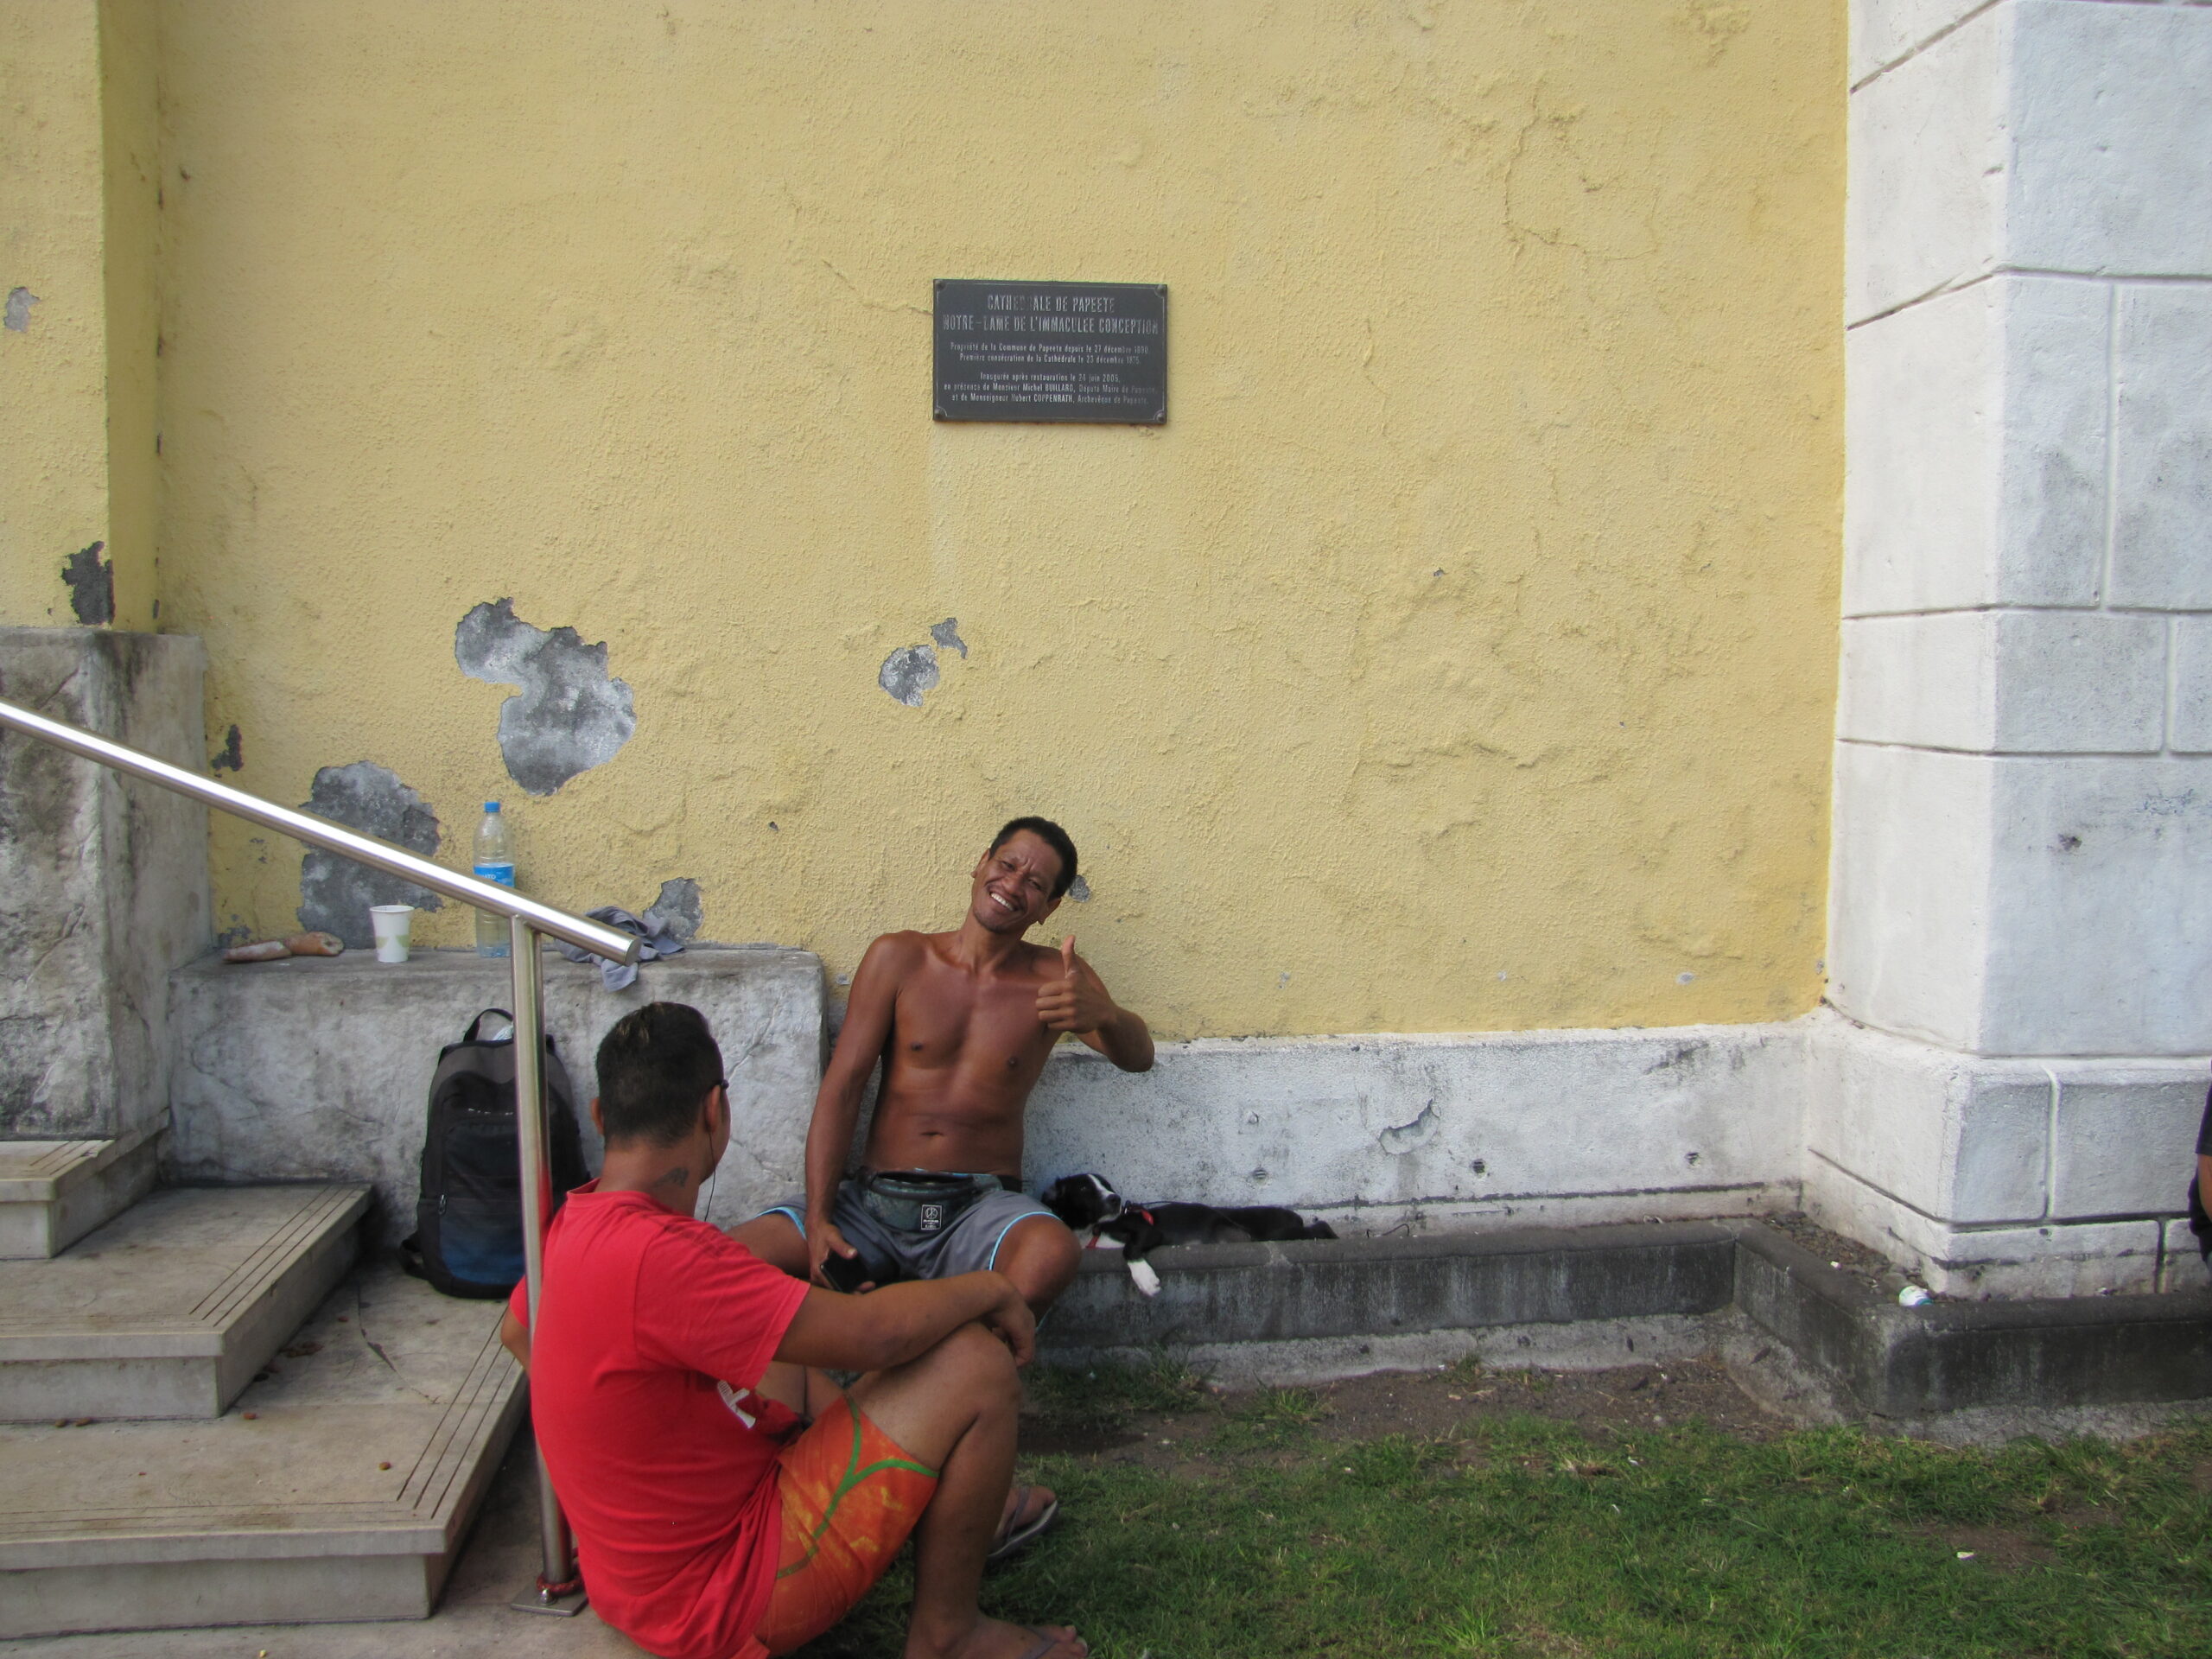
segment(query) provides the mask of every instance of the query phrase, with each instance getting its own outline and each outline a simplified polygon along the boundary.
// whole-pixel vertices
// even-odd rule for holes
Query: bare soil
[[[1702,1357],[1684,1362],[1594,1370],[1484,1370],[1464,1364],[1433,1372],[1380,1374],[1291,1390],[1294,1408],[1310,1420],[1313,1437],[1322,1441],[1365,1441],[1395,1434],[1435,1440],[1481,1420],[1529,1414],[1567,1423],[1594,1435],[1698,1423],[1751,1441],[1767,1440],[1796,1426],[1761,1407],[1737,1386],[1719,1358]],[[1071,1453],[1158,1469],[1192,1472],[1224,1455],[1224,1430],[1281,1393],[1217,1391],[1208,1389],[1187,1409],[1136,1413],[1121,1426],[1107,1427],[1067,1423],[1034,1414],[1023,1425],[1024,1453]],[[1271,1456],[1263,1444],[1242,1455]]]

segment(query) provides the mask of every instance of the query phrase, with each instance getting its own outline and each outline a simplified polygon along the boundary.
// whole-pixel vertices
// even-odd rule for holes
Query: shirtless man
[[[846,1020],[818,1095],[806,1146],[806,1194],[731,1230],[757,1257],[821,1285],[848,1288],[990,1269],[1007,1276],[1040,1313],[1072,1280],[1080,1251],[1070,1230],[1020,1189],[1025,1104],[1058,1036],[1071,1033],[1127,1071],[1149,1069],[1154,1047],[1144,1020],[1117,1005],[1067,938],[1058,950],[1026,943],[1025,932],[1052,917],[1077,874],[1077,849],[1058,825],[1025,817],[1005,825],[972,872],[969,912],[955,931],[887,933],[871,944],[854,977]],[[867,1079],[880,1058],[885,1069],[859,1178],[847,1179],[846,1160]]]

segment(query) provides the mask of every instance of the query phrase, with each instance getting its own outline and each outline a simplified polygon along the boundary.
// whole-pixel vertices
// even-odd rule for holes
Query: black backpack
[[[513,1020],[505,1010],[489,1009],[477,1014],[460,1041],[442,1050],[430,1086],[428,1128],[422,1154],[416,1231],[399,1246],[404,1267],[448,1295],[487,1300],[506,1298],[524,1271],[513,1041],[481,1039],[478,1033],[487,1014]],[[570,1190],[588,1180],[570,1081],[549,1034],[543,1062],[552,1192],[548,1220]]]

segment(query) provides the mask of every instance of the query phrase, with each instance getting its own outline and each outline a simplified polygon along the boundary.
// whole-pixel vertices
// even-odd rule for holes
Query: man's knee
[[[745,1247],[761,1260],[793,1275],[804,1276],[809,1268],[804,1233],[785,1211],[773,1211],[728,1229],[728,1236]]]
[[[1016,1222],[1002,1238],[994,1264],[1033,1297],[1038,1291],[1054,1296],[1071,1280],[1080,1262],[1081,1248],[1071,1231],[1054,1216],[1035,1214]]]
[[[934,1369],[942,1369],[965,1390],[974,1393],[994,1389],[1014,1396],[1019,1395],[1019,1374],[1011,1354],[1004,1342],[979,1323],[970,1322],[949,1333],[927,1356]]]

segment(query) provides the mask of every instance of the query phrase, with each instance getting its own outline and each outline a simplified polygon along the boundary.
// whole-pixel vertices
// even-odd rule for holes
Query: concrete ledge
[[[2212,1398],[2212,1290],[2145,1295],[1933,1304],[1909,1310],[1885,1300],[1770,1229],[1740,1228],[1737,1300],[1749,1317],[1840,1385],[1866,1410],[1885,1417],[1915,1418],[1985,1407],[2057,1407]]]
[[[2212,1292],[1898,1306],[1764,1225],[1688,1223],[1569,1230],[1528,1229],[1488,1234],[1182,1248],[1153,1253],[1162,1291],[1150,1300],[1135,1292],[1117,1253],[1091,1254],[1046,1327],[1046,1351],[1064,1363],[1160,1346],[1236,1370],[1240,1381],[1266,1380],[1269,1362],[1288,1377],[1422,1366],[1471,1351],[1495,1363],[1551,1363],[1554,1354],[1605,1354],[1612,1364],[1711,1344],[1697,1321],[1734,1306],[1863,1411],[1883,1418],[1923,1418],[1984,1407],[2047,1408],[2212,1398]],[[1261,1358],[1232,1353],[1239,1344],[1257,1345]]]
[[[175,1058],[174,1125],[164,1155],[170,1179],[191,1183],[350,1179],[372,1183],[379,1199],[371,1243],[390,1244],[412,1230],[430,1077],[441,1047],[456,1040],[478,1010],[511,1002],[509,963],[465,951],[424,951],[405,964],[380,965],[369,952],[232,966],[211,957],[175,971],[169,982]],[[545,955],[546,1021],[574,1086],[588,1155],[596,1167],[598,1147],[587,1114],[597,1042],[620,1015],[656,999],[696,1005],[717,1033],[738,1107],[737,1135],[720,1173],[709,1218],[726,1225],[803,1186],[802,1152],[823,1059],[824,1006],[820,960],[809,952],[769,947],[695,947],[671,960],[646,964],[629,990],[607,992],[596,968]]]
[[[1478,1235],[1198,1246],[1158,1250],[1148,1258],[1161,1275],[1161,1294],[1149,1300],[1136,1291],[1117,1252],[1092,1252],[1050,1321],[1052,1345],[1086,1348],[1283,1341],[1707,1313],[1726,1306],[1732,1294],[1735,1243],[1724,1227],[1694,1223],[1567,1230],[1522,1229]]]

